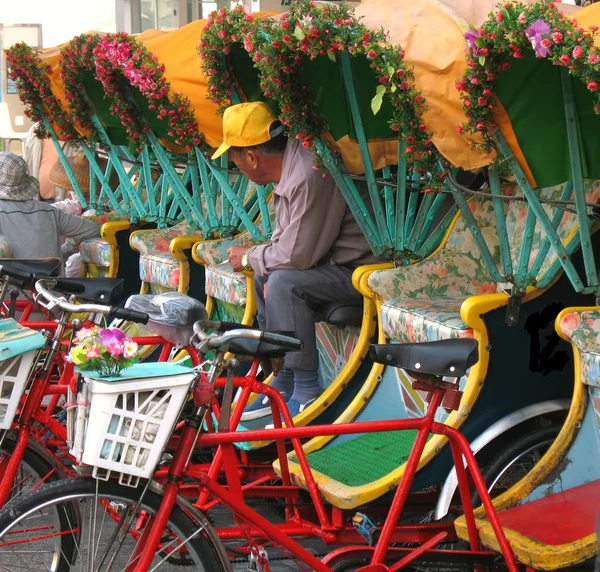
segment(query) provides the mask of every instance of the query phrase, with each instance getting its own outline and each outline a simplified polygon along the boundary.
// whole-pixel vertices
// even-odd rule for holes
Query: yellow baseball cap
[[[218,158],[231,147],[248,147],[267,142],[271,139],[270,126],[278,119],[265,102],[250,102],[233,105],[226,109],[223,118],[223,142],[212,156],[213,160]],[[284,132],[282,127],[280,132]],[[273,133],[274,136],[279,133]]]

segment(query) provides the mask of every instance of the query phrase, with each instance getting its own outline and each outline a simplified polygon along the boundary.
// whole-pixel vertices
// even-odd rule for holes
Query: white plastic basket
[[[26,387],[30,372],[36,353],[36,351],[28,351],[28,352],[8,358],[4,360],[0,361],[0,429],[9,429],[12,424],[19,404]]]
[[[177,421],[195,375],[193,369],[172,364],[137,364],[123,381],[106,381],[98,378],[84,377],[84,389],[78,399],[78,422],[75,428],[74,446],[71,452],[82,463],[93,467],[93,477],[107,480],[113,472],[118,474],[121,483],[136,487],[140,478],[150,478],[159,462],[162,452]],[[174,374],[149,377],[133,377],[130,375],[148,368],[170,371]],[[86,417],[88,422],[81,423],[81,419]],[[78,444],[83,444],[82,453]],[[85,415],[89,405],[89,415]]]

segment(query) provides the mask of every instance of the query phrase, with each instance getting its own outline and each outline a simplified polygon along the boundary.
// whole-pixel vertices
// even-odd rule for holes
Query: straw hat
[[[89,194],[90,186],[89,162],[83,153],[80,151],[67,159],[81,190],[85,194]],[[59,159],[51,169],[49,176],[49,181],[54,185],[59,188],[72,191],[73,187],[69,179],[61,161]],[[116,189],[119,184],[118,176],[113,169],[109,182],[111,189]],[[106,159],[98,158],[96,160],[100,169],[104,172],[107,164]]]
[[[36,199],[38,198],[40,186],[38,180],[28,174],[27,165],[23,158],[12,153],[8,152],[0,152],[0,200],[22,201]]]

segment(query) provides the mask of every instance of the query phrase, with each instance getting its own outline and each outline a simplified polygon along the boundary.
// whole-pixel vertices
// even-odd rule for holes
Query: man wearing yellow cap
[[[354,302],[362,300],[360,295],[351,285],[351,275],[356,267],[376,261],[343,197],[331,178],[324,178],[321,172],[313,168],[314,158],[298,141],[288,140],[280,123],[265,102],[254,102],[235,105],[227,109],[223,119],[224,142],[213,156],[214,160],[228,150],[231,159],[248,179],[260,185],[274,183],[276,227],[270,243],[254,247],[236,246],[229,249],[228,255],[234,271],[254,270],[258,317],[260,328],[293,331],[304,341],[304,350],[288,354],[284,367],[273,380],[272,385],[288,399],[288,407],[294,417],[319,396],[318,361],[314,323],[314,307],[338,301]],[[243,421],[268,416],[270,409],[267,398],[257,400],[247,407],[242,417]]]

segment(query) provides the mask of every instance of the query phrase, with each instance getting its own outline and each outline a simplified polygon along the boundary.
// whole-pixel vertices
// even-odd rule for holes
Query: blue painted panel
[[[523,502],[524,503],[564,491],[600,478],[600,435],[592,400],[590,399],[583,419],[582,426],[566,456],[553,476],[551,480],[536,488]]]
[[[39,332],[22,326],[12,319],[0,320],[0,361],[8,359],[21,354],[41,348],[45,345],[45,337]]]

